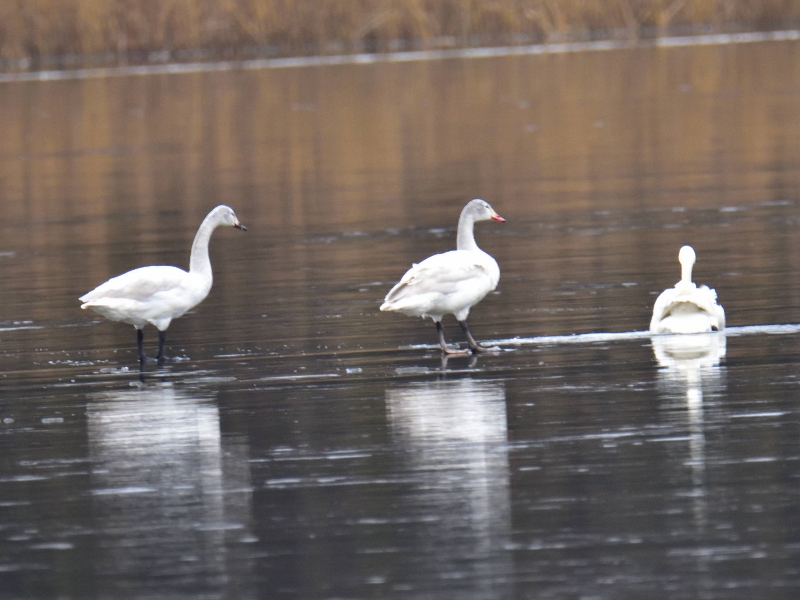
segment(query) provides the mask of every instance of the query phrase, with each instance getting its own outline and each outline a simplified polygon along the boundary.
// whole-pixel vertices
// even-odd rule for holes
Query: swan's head
[[[505,222],[505,219],[496,213],[492,208],[489,203],[481,199],[473,199],[464,207],[463,214],[471,216],[473,221],[494,220],[501,222]]]
[[[679,261],[682,266],[688,265],[689,267],[693,266],[696,261],[696,254],[692,247],[688,245],[684,245],[681,249],[679,253]]]
[[[246,227],[241,224],[237,218],[233,210],[229,207],[221,204],[212,211],[216,222],[220,225],[225,225],[234,227],[243,231],[246,231]]]
[[[690,245],[684,245],[679,252],[679,260],[682,270],[682,280],[691,281],[691,274],[693,266],[696,260],[696,253]]]

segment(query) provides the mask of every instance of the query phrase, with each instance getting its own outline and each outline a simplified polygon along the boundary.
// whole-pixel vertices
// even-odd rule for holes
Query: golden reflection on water
[[[791,82],[798,80],[800,42],[782,42],[737,46],[678,48],[641,48],[604,52],[296,69],[126,77],[38,83],[7,83],[0,86],[2,192],[8,221],[67,216],[105,216],[116,211],[142,211],[154,219],[166,200],[182,207],[190,224],[204,216],[208,203],[223,199],[261,222],[282,226],[320,223],[394,222],[400,226],[420,221],[407,212],[421,199],[452,201],[483,194],[515,214],[536,214],[559,209],[566,198],[578,209],[636,205],[737,203],[781,198],[798,184],[796,131],[800,130],[799,101]],[[102,226],[89,235],[105,235]]]
[[[302,337],[359,335],[382,324],[401,330],[375,308],[393,280],[415,260],[454,247],[450,232],[466,199],[485,196],[509,221],[501,231],[477,231],[478,243],[497,258],[502,272],[498,297],[487,298],[475,311],[477,337],[548,334],[644,328],[653,291],[671,285],[674,252],[684,243],[693,243],[712,274],[703,278],[725,299],[733,325],[782,322],[782,308],[749,291],[765,282],[736,277],[781,278],[774,273],[800,263],[800,237],[794,229],[757,219],[729,235],[730,219],[746,219],[720,209],[796,199],[800,188],[800,42],[778,42],[710,47],[644,48],[553,55],[126,77],[0,84],[0,195],[3,199],[5,269],[8,319],[80,321],[75,298],[113,275],[144,264],[186,264],[192,236],[207,210],[219,203],[230,204],[250,230],[247,240],[214,239],[215,289],[197,313],[226,321],[221,337],[236,327],[230,313],[252,322],[273,316]],[[342,299],[360,294],[369,321],[329,328],[331,315],[342,317]],[[602,290],[574,290],[575,281],[603,286],[627,284],[625,306]],[[504,329],[481,327],[482,307],[503,316]],[[107,347],[120,347],[117,325],[98,331]],[[800,288],[785,288],[785,306],[800,305]],[[442,234],[407,235],[409,229],[445,228]],[[562,311],[573,311],[575,318],[564,324]],[[685,216],[682,210],[714,209]],[[323,297],[335,303],[320,309]]]

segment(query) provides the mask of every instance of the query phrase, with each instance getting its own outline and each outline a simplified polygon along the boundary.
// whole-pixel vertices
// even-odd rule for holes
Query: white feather
[[[496,261],[476,245],[474,238],[474,222],[487,219],[503,220],[487,203],[477,198],[466,205],[461,214],[458,227],[457,250],[434,255],[413,266],[388,293],[379,310],[398,312],[411,316],[428,317],[439,323],[445,314],[453,314],[460,321],[465,321],[471,308],[497,287],[500,271]]]
[[[699,287],[691,281],[691,273],[696,256],[691,246],[684,246],[678,256],[682,267],[682,279],[673,287],[662,292],[656,300],[650,325],[650,333],[668,333],[681,334],[702,333],[715,330],[722,331],[725,327],[725,313],[723,307],[718,304],[716,291],[704,285]]]
[[[160,331],[166,330],[172,320],[182,315],[205,299],[212,287],[213,279],[208,251],[208,245],[212,231],[221,224],[242,228],[233,211],[228,206],[218,206],[209,213],[200,226],[193,242],[189,271],[171,266],[150,266],[138,268],[111,279],[81,297],[82,309],[92,309],[110,320],[124,322],[141,329],[147,324],[152,324]]]

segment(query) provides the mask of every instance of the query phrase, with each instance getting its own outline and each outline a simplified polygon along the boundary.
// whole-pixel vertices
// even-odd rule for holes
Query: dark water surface
[[[0,294],[0,598],[593,598],[797,598],[800,594],[800,406],[800,249],[800,42],[705,47],[649,48],[553,55],[0,84]],[[508,223],[479,223],[477,241],[499,261],[500,287],[471,312],[472,333],[503,348],[498,355],[440,360],[432,323],[377,311],[382,297],[412,262],[454,246],[456,216],[468,198],[487,198]],[[169,327],[169,365],[137,372],[134,329],[80,310],[77,297],[114,274],[145,264],[188,265],[189,246],[202,216],[219,202],[231,205],[250,231],[217,230],[210,246],[216,281],[207,301]],[[695,279],[716,288],[728,314],[730,333],[677,339],[644,336],[655,296],[679,279],[678,249],[688,242],[698,251]],[[444,323],[452,342],[462,338],[452,318]],[[156,332],[146,329],[147,350],[155,353]]]

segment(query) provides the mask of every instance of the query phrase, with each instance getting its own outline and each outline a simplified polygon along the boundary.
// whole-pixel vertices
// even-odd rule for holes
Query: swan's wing
[[[657,334],[660,330],[659,323],[671,314],[673,310],[677,305],[686,303],[694,305],[698,310],[706,314],[711,325],[720,331],[725,328],[725,316],[724,309],[716,303],[717,296],[716,291],[704,285],[699,287],[679,284],[675,287],[665,290],[656,300],[650,325],[650,331]]]
[[[95,302],[100,302],[104,299],[124,299],[134,301],[145,301],[154,295],[181,287],[189,275],[186,271],[173,266],[149,266],[133,270],[113,278],[102,284],[80,298],[84,305],[90,305]]]
[[[650,324],[650,331],[654,333],[658,332],[658,325],[669,313],[669,311],[674,304],[675,297],[679,295],[680,291],[675,288],[669,288],[662,292],[658,297],[655,303]]]
[[[726,324],[726,317],[724,309],[721,305],[717,304],[716,306],[717,310],[718,328],[721,332],[725,328]]]
[[[715,290],[707,287],[705,284],[696,289],[693,299],[694,303],[716,321],[715,325],[718,330],[723,330],[725,326],[725,313],[723,307],[717,303],[717,294]]]
[[[386,310],[389,306],[410,296],[428,293],[450,294],[460,291],[465,285],[469,285],[473,282],[477,285],[488,285],[487,293],[492,289],[490,272],[481,256],[476,256],[474,252],[453,251],[432,256],[408,270],[398,284],[394,286],[386,296],[382,309]]]

